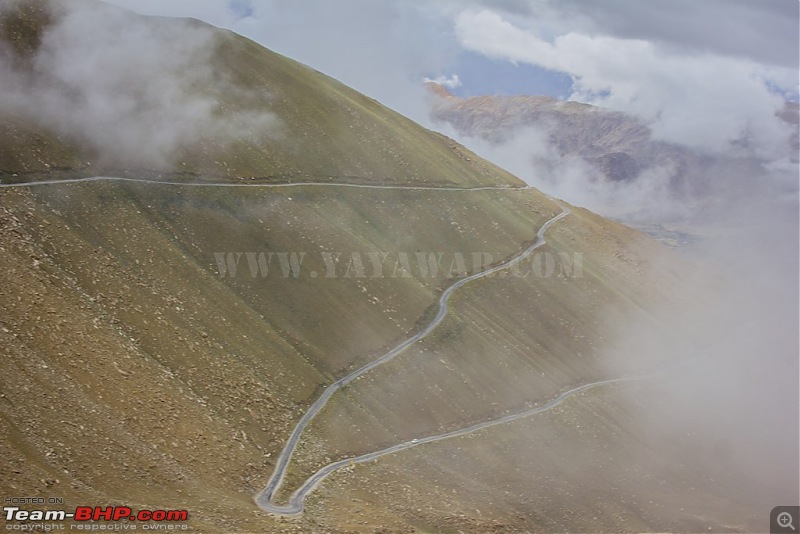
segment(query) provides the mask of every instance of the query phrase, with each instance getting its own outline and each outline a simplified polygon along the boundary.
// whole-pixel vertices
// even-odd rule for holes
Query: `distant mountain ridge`
[[[653,139],[650,129],[636,118],[623,113],[571,101],[563,101],[544,96],[477,96],[465,98],[457,97],[439,84],[427,83],[429,89],[434,96],[430,117],[437,123],[450,125],[462,136],[480,138],[492,144],[502,144],[527,128],[543,129],[562,157],[579,156],[591,166],[600,182],[633,182],[649,169],[668,170],[668,189],[678,198],[696,198],[720,187],[746,187],[747,180],[758,172],[763,162],[754,158],[719,156],[699,153],[689,148]],[[788,124],[798,125],[798,107],[796,103],[788,103],[778,116]],[[798,139],[796,131],[791,146],[787,148],[787,156],[797,163]]]

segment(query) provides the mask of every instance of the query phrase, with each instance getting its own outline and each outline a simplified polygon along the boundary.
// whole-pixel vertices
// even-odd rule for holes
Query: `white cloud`
[[[559,18],[571,21],[571,30],[583,33],[611,35],[622,38],[639,38],[676,50],[702,52],[734,57],[747,58],[762,64],[777,65],[796,69],[798,62],[798,19],[800,3],[783,0],[666,0],[605,0],[601,3],[594,0],[557,0]],[[541,7],[537,5],[536,14],[540,15]]]
[[[239,90],[212,68],[215,35],[205,27],[192,24],[161,24],[158,19],[132,17],[110,5],[77,4],[57,7],[56,21],[45,33],[31,70],[20,71],[0,53],[0,107],[13,110],[22,117],[65,135],[78,138],[92,148],[104,162],[115,164],[146,165],[163,168],[171,166],[181,150],[205,138],[212,138],[223,143],[236,138],[273,133],[279,120],[267,111],[219,114],[217,101],[221,94]]]
[[[465,10],[456,19],[456,33],[463,47],[493,58],[528,63],[552,70],[569,73],[575,80],[573,99],[631,113],[640,117],[651,126],[655,138],[714,152],[741,150],[767,158],[780,157],[785,151],[790,130],[774,116],[783,104],[783,99],[769,90],[766,82],[783,83],[792,76],[790,69],[763,66],[746,59],[707,54],[684,54],[663,50],[647,40],[588,35],[572,32],[559,35],[549,41],[540,37],[537,30],[520,28],[492,10]]]
[[[386,0],[305,0],[302,4],[275,0],[248,0],[246,17],[227,0],[104,0],[142,14],[192,17],[229,29],[252,39],[270,49],[315,68],[429,127],[427,92],[419,80],[431,79],[453,89],[463,83],[457,75],[449,75],[458,67],[458,56],[463,50],[453,34],[452,21],[462,9],[463,0],[410,0],[402,2]],[[512,0],[501,4],[509,8],[524,1]]]
[[[466,1],[443,0],[396,2],[385,0],[305,0],[302,4],[272,0],[240,1],[236,10],[228,0],[108,0],[142,13],[195,17],[246,35],[267,47],[312,66],[428,126],[426,93],[418,82],[425,77],[455,71],[459,53],[465,49],[499,59],[526,63],[569,74],[575,81],[573,99],[636,114],[651,126],[655,137],[712,152],[740,151],[776,160],[785,147],[789,129],[774,118],[774,111],[783,104],[782,96],[769,91],[765,81],[796,94],[798,87],[797,69],[763,64],[747,57],[785,59],[786,39],[784,29],[774,38],[765,37],[764,27],[782,26],[774,5],[749,6],[739,2],[726,11],[719,0],[689,10],[692,4],[684,2],[682,12],[669,2],[655,1],[654,8],[664,22],[634,2],[609,0],[614,14],[628,13],[642,24],[626,23],[578,0],[555,2],[548,0],[472,0]],[[722,26],[741,29],[735,36],[708,36],[722,12],[734,18]],[[679,32],[674,23],[677,19],[689,21]],[[461,81],[443,75],[441,81],[454,84]],[[751,48],[759,52],[750,56],[737,53]],[[751,144],[742,150],[744,138]]]
[[[194,17],[231,30],[252,39],[270,49],[315,68],[419,122],[428,123],[427,91],[420,82],[424,77],[448,71],[457,51],[457,44],[449,33],[451,18],[445,16],[438,2],[375,0],[305,0],[301,3],[281,0],[251,0],[243,10],[241,2],[235,10],[230,2],[221,0],[108,0],[113,3],[140,13],[161,15]]]
[[[458,75],[454,74],[449,77],[443,75],[435,78],[430,78],[426,77],[422,80],[426,83],[435,83],[444,87],[454,89],[460,87],[462,83]]]

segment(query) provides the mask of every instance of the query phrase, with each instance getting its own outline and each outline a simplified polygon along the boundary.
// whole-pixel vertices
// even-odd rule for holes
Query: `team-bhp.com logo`
[[[129,507],[101,507],[79,506],[73,511],[61,510],[23,509],[17,506],[5,506],[3,509],[6,522],[6,530],[26,532],[62,530],[66,530],[66,525],[54,523],[71,522],[68,529],[97,531],[104,530],[188,530],[188,525],[179,525],[189,520],[188,510],[145,510],[135,511]]]

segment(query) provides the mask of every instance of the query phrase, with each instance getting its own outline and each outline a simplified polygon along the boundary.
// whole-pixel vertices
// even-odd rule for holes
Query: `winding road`
[[[562,205],[562,212],[544,223],[538,232],[536,241],[524,251],[507,262],[459,280],[447,288],[440,297],[438,302],[439,308],[437,315],[423,330],[405,340],[377,359],[331,384],[311,406],[295,427],[277,460],[275,468],[266,487],[256,498],[257,504],[266,511],[284,515],[292,515],[302,512],[304,499],[316,486],[322,480],[333,472],[352,461],[366,461],[416,445],[453,437],[463,431],[424,438],[413,443],[407,442],[388,449],[356,458],[344,460],[328,465],[306,481],[292,496],[288,506],[282,506],[272,502],[275,494],[282,484],[286,471],[302,434],[313,419],[336,392],[354,380],[375,368],[393,359],[410,346],[426,337],[443,322],[449,309],[449,301],[454,292],[469,282],[487,277],[499,271],[509,268],[523,260],[546,243],[544,234],[551,226],[571,213],[569,209]],[[491,425],[495,422],[482,423],[481,429]],[[475,426],[473,430],[465,429],[464,433],[480,429]]]
[[[333,473],[350,465],[372,461],[384,456],[425,444],[435,443],[441,441],[462,436],[495,426],[505,424],[553,409],[569,398],[585,391],[602,386],[621,383],[649,378],[652,374],[635,376],[604,380],[587,384],[568,390],[544,405],[496,419],[478,423],[468,427],[441,434],[411,440],[377,451],[331,463],[320,469],[310,477],[290,496],[288,505],[283,506],[274,504],[271,500],[266,498],[266,493],[262,493],[257,500],[258,505],[267,512],[283,515],[296,515],[302,513],[305,499],[323,480]]]
[[[268,512],[283,515],[294,515],[302,513],[306,497],[329,475],[349,465],[371,461],[381,457],[414,447],[466,435],[491,427],[507,423],[552,409],[570,397],[596,387],[639,379],[644,376],[617,378],[590,383],[568,390],[544,405],[524,411],[445,433],[407,441],[385,449],[334,462],[322,468],[304,482],[290,497],[288,505],[280,505],[273,502],[275,494],[282,484],[290,462],[305,429],[335,393],[369,371],[392,360],[410,346],[425,338],[443,322],[449,310],[449,301],[454,292],[468,283],[509,268],[522,261],[546,243],[545,233],[551,226],[571,213],[570,209],[560,204],[562,212],[545,222],[537,233],[535,242],[520,254],[502,264],[459,280],[447,288],[440,297],[438,313],[427,326],[375,360],[331,384],[309,408],[293,430],[282,451],[266,487],[255,499],[260,508]],[[520,187],[494,186],[468,187],[420,186],[402,185],[375,185],[337,182],[250,183],[198,182],[181,182],[134,178],[97,176],[71,179],[0,184],[0,188],[14,188],[96,182],[124,182],[191,187],[284,188],[310,186],[389,190],[449,191],[528,190],[532,186]]]

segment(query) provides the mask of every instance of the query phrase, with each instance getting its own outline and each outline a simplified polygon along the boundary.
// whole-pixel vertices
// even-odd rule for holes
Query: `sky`
[[[140,13],[197,18],[240,33],[271,49],[294,58],[332,76],[427,126],[427,107],[422,79],[443,80],[456,95],[503,94],[540,94],[576,100],[630,113],[650,124],[656,138],[718,152],[745,136],[758,139],[755,150],[764,157],[786,132],[773,120],[774,111],[787,99],[798,100],[798,2],[791,0],[648,0],[458,0],[301,0],[106,0]]]

